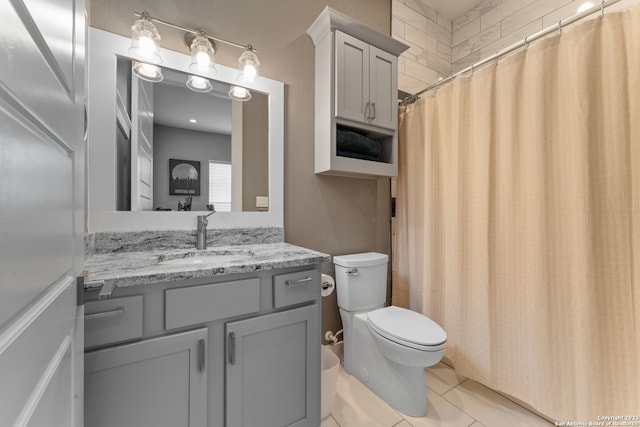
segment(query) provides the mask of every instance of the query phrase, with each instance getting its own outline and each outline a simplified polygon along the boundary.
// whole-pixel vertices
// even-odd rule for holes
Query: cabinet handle
[[[370,119],[370,113],[369,115],[370,107],[371,102],[367,102],[365,106],[364,113],[366,119]]]
[[[375,120],[376,116],[376,113],[375,102],[371,103],[371,104],[373,112],[373,114],[370,118],[371,120]]]
[[[236,354],[235,345],[235,332],[230,332],[228,336],[228,344],[229,362],[231,365],[235,365]]]
[[[205,340],[201,338],[198,342],[198,372],[203,373],[205,369]]]
[[[84,318],[85,322],[87,320],[93,320],[107,318],[120,316],[120,315],[124,314],[124,307],[121,306],[113,310],[108,311],[89,314],[85,314]]]
[[[285,282],[286,286],[294,286],[304,284],[309,282],[313,280],[313,278],[311,277],[306,277],[302,279],[292,280],[286,280]]]

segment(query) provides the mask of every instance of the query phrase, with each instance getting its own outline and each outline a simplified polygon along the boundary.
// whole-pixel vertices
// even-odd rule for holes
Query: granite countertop
[[[191,249],[155,250],[132,252],[96,253],[85,260],[85,267],[88,271],[88,281],[100,280],[112,281],[116,287],[124,287],[190,279],[196,279],[224,275],[308,265],[331,261],[329,255],[289,244],[280,242],[276,243],[217,246],[204,250]]]

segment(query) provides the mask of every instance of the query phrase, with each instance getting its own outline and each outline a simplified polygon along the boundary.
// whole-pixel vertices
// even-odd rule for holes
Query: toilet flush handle
[[[349,270],[346,273],[349,275],[353,276],[358,275],[358,270],[357,268],[353,268]]]

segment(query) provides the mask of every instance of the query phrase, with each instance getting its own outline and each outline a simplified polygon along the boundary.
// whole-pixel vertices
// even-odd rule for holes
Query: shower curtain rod
[[[584,18],[598,11],[604,16],[604,10],[608,7],[622,0],[603,0],[600,4],[592,7],[582,12],[560,21],[555,24],[528,36],[521,40],[503,49],[498,51],[493,55],[477,62],[468,67],[449,76],[440,81],[433,84],[420,91],[406,97],[400,102],[400,106],[406,106],[418,100],[420,95],[426,92],[437,89],[440,86],[451,81],[458,76],[470,71],[472,72],[477,68],[505,55],[524,46],[528,46],[532,42],[553,32],[559,30]]]

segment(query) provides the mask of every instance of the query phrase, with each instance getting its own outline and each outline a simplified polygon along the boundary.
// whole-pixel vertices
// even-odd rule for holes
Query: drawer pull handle
[[[124,307],[121,306],[113,310],[108,311],[89,314],[85,314],[84,318],[85,322],[87,320],[94,320],[115,317],[120,316],[124,314]]]
[[[205,340],[201,338],[198,342],[198,372],[203,373],[205,369]]]
[[[306,278],[295,280],[286,280],[285,282],[286,286],[294,286],[298,285],[305,284],[313,280],[313,278],[311,277],[304,277]]]
[[[228,336],[228,346],[229,362],[231,365],[235,365],[236,354],[235,345],[235,332],[230,332]]]

